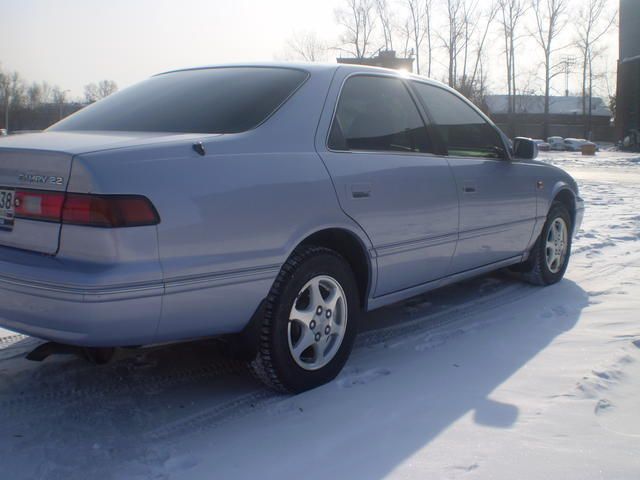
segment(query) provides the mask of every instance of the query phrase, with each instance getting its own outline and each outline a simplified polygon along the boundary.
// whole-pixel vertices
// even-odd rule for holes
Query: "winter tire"
[[[560,202],[553,202],[542,231],[538,239],[532,249],[528,260],[516,269],[523,273],[525,280],[536,285],[549,285],[559,282],[565,274],[571,254],[571,243],[573,228],[571,217],[565,205]]]
[[[271,388],[279,391],[297,393],[316,387],[332,380],[341,370],[350,354],[357,331],[357,324],[360,311],[358,290],[351,268],[344,258],[332,250],[323,247],[307,246],[296,250],[282,267],[267,298],[261,328],[257,355],[250,365],[257,377]]]

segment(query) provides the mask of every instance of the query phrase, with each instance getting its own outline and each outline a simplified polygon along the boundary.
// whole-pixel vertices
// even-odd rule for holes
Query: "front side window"
[[[329,147],[335,150],[353,150],[407,152],[432,152],[424,123],[407,89],[402,80],[387,77],[363,76],[350,77],[343,87],[334,119],[329,140]]]
[[[84,109],[54,125],[49,131],[121,131],[187,133],[234,133],[246,131],[260,124],[272,113],[306,80],[308,72],[287,68],[232,67],[188,70],[158,75],[106,98]]]
[[[504,146],[497,130],[463,100],[445,89],[419,82],[413,82],[414,87],[429,113],[434,123],[434,127],[439,133],[447,148],[449,156],[459,156],[493,158],[502,158],[504,154]]]

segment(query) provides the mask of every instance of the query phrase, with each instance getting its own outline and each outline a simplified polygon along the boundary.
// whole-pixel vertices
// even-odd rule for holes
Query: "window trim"
[[[407,84],[406,79],[397,74],[382,72],[351,72],[343,79],[337,94],[331,117],[325,137],[325,141],[324,145],[327,151],[334,153],[353,154],[378,154],[387,155],[434,156],[439,157],[444,156],[437,152],[441,147],[441,143],[439,139],[434,139],[433,132],[429,125],[425,120],[426,111],[419,102],[412,88]],[[433,148],[434,152],[417,152],[385,150],[339,150],[332,148],[329,144],[331,133],[337,114],[338,106],[346,84],[350,79],[358,76],[387,78],[399,81],[402,83],[414,105],[426,131],[429,141]],[[430,121],[430,117],[426,118]]]
[[[414,83],[422,84],[445,91],[451,94],[461,100],[475,112],[495,131],[499,139],[506,154],[505,158],[497,158],[470,156],[456,155],[456,157],[485,161],[489,160],[500,161],[513,161],[511,150],[508,145],[506,145],[501,131],[490,118],[483,113],[478,107],[457,91],[437,84],[414,78],[409,79],[410,88],[417,98],[418,101],[428,116],[432,125],[436,126],[439,124],[434,119],[428,107],[422,99],[414,87]],[[446,143],[442,138],[435,128],[434,134],[437,135],[439,143],[445,152],[444,156],[450,157],[449,150]]]

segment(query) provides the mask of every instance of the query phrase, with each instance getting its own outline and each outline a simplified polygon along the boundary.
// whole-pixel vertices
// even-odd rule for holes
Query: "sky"
[[[57,0],[0,0],[0,62],[4,69],[19,71],[29,81],[44,80],[71,90],[73,95],[82,95],[84,84],[103,79],[114,79],[122,88],[156,73],[177,68],[227,62],[270,60],[285,48],[286,41],[296,29],[312,29],[325,32],[330,36],[338,37],[333,11],[339,1],[325,0],[278,0],[270,1],[248,0]]]
[[[335,45],[340,35],[340,27],[336,24],[334,10],[344,4],[344,0],[20,0],[0,0],[0,68],[18,71],[26,81],[44,81],[70,91],[70,97],[82,98],[84,85],[104,79],[113,79],[121,89],[157,73],[178,68],[230,62],[269,61],[284,57],[287,41],[296,32],[314,32],[322,39]],[[489,88],[494,93],[504,93],[502,43],[497,22],[488,49]],[[526,81],[540,88],[540,60],[533,45],[523,45],[527,55],[517,59]],[[598,70],[606,73],[609,90],[615,89],[615,64],[617,57],[616,35],[613,31],[606,40],[609,50],[598,58]],[[559,75],[554,81],[552,94],[562,94],[564,90],[564,77]],[[444,63],[436,59],[436,79],[442,79],[447,71]],[[571,77],[571,90],[579,91],[579,75]],[[606,82],[599,81],[596,93],[607,94]],[[559,42],[571,41],[567,36]],[[434,0],[437,5],[444,0]],[[571,0],[578,3],[585,0]]]

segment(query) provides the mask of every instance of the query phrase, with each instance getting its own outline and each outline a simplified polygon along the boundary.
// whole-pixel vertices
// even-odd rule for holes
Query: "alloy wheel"
[[[317,370],[328,364],[334,357],[338,351],[345,335],[348,315],[346,296],[343,289],[337,280],[327,275],[321,275],[313,278],[304,285],[298,294],[290,311],[288,327],[288,338],[289,350],[296,364],[306,370]]]
[[[545,252],[546,258],[546,263],[548,268],[551,273],[557,273],[563,268],[566,258],[568,247],[568,230],[567,225],[564,219],[558,217],[551,224],[547,235]]]

